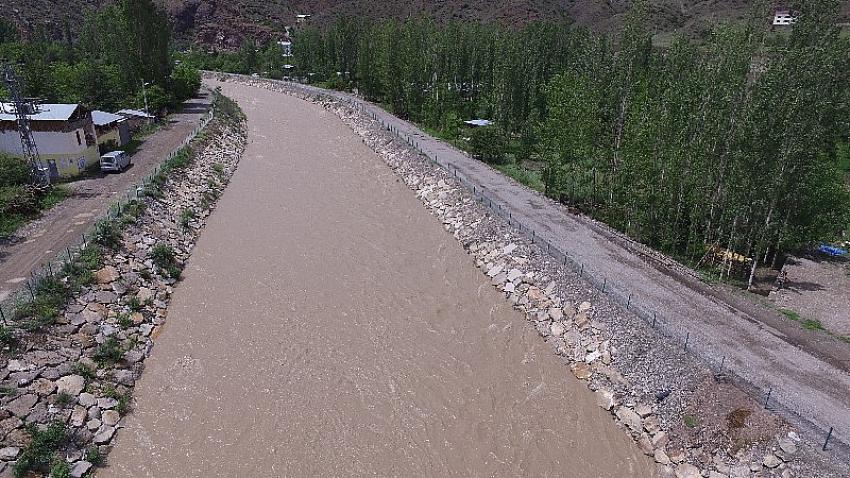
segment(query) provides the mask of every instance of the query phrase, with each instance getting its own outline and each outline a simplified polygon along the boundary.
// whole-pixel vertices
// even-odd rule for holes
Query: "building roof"
[[[132,116],[140,117],[144,118],[153,119],[156,117],[154,116],[139,110],[127,109],[122,109],[116,113],[125,117]]]
[[[35,114],[27,115],[30,121],[67,121],[72,117],[79,107],[79,104],[39,104]],[[17,119],[15,115],[15,106],[11,103],[0,103],[0,121],[14,121]]]
[[[493,124],[492,121],[484,119],[475,119],[466,121],[465,122],[467,125],[481,127],[485,126],[489,126]]]
[[[125,120],[124,116],[119,115],[97,110],[93,110],[91,114],[92,114],[93,121],[96,126],[102,126],[107,125],[111,123]]]

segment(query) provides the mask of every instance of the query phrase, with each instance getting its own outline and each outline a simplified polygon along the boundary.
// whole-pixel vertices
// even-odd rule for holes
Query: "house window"
[[[82,144],[81,139],[81,137],[79,131],[76,131],[76,138],[79,146],[80,145]]]

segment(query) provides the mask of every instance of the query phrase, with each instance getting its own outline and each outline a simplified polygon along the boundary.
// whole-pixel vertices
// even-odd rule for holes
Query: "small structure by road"
[[[79,174],[99,161],[97,135],[91,112],[79,104],[37,104],[27,114],[35,142],[42,160],[46,162],[51,178],[70,177]],[[23,155],[21,142],[13,103],[0,103],[0,150],[18,156]]]
[[[121,109],[117,113],[125,118],[130,131],[134,132],[138,130],[143,126],[153,124],[157,120],[155,116],[140,110],[128,109]]]
[[[127,120],[124,116],[97,110],[93,110],[92,116],[97,136],[97,141],[101,154],[116,150],[130,142],[131,137],[129,127]]]

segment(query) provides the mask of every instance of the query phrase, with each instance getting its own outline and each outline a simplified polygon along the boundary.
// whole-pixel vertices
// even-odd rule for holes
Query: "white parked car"
[[[120,172],[130,166],[131,162],[130,156],[123,151],[114,151],[103,155],[100,160],[100,167],[102,172]]]

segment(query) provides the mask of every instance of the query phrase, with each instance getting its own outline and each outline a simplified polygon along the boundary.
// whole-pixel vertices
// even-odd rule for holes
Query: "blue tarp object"
[[[822,244],[819,248],[820,252],[833,256],[843,256],[848,254],[847,250],[825,244]]]

